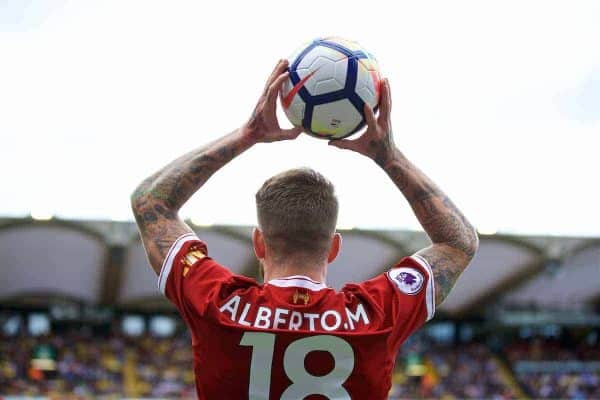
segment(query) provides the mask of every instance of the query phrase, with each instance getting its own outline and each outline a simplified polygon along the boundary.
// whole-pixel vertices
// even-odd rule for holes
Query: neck
[[[277,265],[272,265],[264,260],[262,260],[262,263],[264,271],[264,281],[267,282],[274,279],[282,278],[297,275],[305,276],[313,280],[325,283],[325,277],[326,265],[319,265],[314,267],[308,268],[305,266],[279,264]]]

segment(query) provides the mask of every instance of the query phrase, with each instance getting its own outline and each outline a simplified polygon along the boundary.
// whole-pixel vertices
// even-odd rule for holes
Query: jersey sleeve
[[[232,277],[232,273],[226,268],[217,263],[209,257],[206,244],[192,233],[179,237],[172,245],[163,263],[158,280],[158,288],[178,309],[187,322],[192,314],[202,315],[207,305],[212,299],[221,285]]]
[[[433,318],[435,311],[435,292],[433,274],[431,268],[426,260],[416,254],[402,259],[387,272],[363,283],[364,287],[370,294],[371,299],[377,303],[380,309],[384,310],[387,319],[392,326],[394,340],[398,346],[411,334],[426,322]]]

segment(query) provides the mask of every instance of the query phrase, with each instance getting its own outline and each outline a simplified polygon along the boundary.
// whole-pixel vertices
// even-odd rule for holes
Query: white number
[[[348,378],[354,367],[354,354],[351,346],[344,340],[336,336],[324,335],[318,335],[297,340],[291,343],[285,351],[283,360],[285,372],[292,383],[282,394],[281,399],[286,400],[301,399],[312,394],[319,394],[327,397],[332,400],[347,400],[352,399],[342,385]],[[268,400],[270,392],[270,382],[275,341],[275,333],[246,332],[241,339],[240,345],[253,347],[250,369],[249,400]],[[321,376],[310,375],[304,368],[305,357],[312,351],[326,351],[334,358],[334,367],[328,374]]]
[[[250,369],[249,400],[269,399],[272,363],[275,341],[275,334],[267,333],[245,332],[241,340],[240,345],[253,347],[252,357]]]
[[[335,336],[321,335],[300,339],[290,344],[284,354],[284,368],[287,375],[293,383],[284,392],[281,397],[282,400],[302,399],[311,394],[320,394],[332,399],[350,399],[349,395],[342,385],[350,375],[354,367],[354,354],[350,345],[345,341]],[[304,367],[304,361],[308,353],[318,350],[329,352],[334,360],[334,367],[327,375],[315,376],[308,373]]]

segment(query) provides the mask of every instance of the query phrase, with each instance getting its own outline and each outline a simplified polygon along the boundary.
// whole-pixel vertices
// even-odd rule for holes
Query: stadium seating
[[[516,341],[509,346],[507,353],[519,380],[528,393],[534,398],[542,398],[599,399],[600,395],[600,351],[598,347],[575,341],[567,337],[561,340],[550,338],[535,337],[528,340]]]
[[[35,338],[30,337],[4,338],[0,344],[0,395],[52,395],[59,396],[74,394],[84,397],[93,397],[101,395],[144,397],[160,397],[195,398],[195,390],[191,368],[192,360],[188,337],[184,334],[168,339],[161,339],[148,336],[137,338],[132,338],[119,334],[104,336],[93,335],[88,329],[81,332],[72,331],[58,335],[52,335]],[[56,353],[56,364],[53,372],[42,372],[32,367],[31,356],[35,348],[48,344]]]
[[[136,337],[128,336],[115,329],[109,334],[95,333],[91,326],[80,329],[36,337],[28,335],[2,338],[0,342],[0,395],[50,396],[56,398],[94,398],[99,396],[194,399],[195,394],[189,336],[184,330],[171,337],[161,338],[148,334]],[[581,341],[563,342],[558,340],[537,338],[526,340],[514,340],[506,346],[505,357],[511,363],[504,369],[502,358],[483,343],[472,341],[460,344],[435,342],[423,334],[418,334],[402,348],[397,360],[390,399],[429,398],[460,399],[516,399],[521,397],[587,399],[600,398],[600,372],[585,371],[585,366],[598,364],[600,349]],[[45,347],[55,362],[50,368],[36,367],[36,357]],[[511,376],[513,370],[517,379]]]

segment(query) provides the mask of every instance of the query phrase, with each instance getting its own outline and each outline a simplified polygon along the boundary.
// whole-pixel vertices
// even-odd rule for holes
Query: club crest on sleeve
[[[195,263],[201,259],[205,258],[207,256],[201,251],[193,248],[188,251],[189,252],[182,257],[181,262],[184,266],[182,273],[183,277],[187,275],[191,268]]]
[[[423,285],[424,279],[422,274],[418,271],[416,269],[404,267],[396,268],[389,271],[389,276],[392,281],[396,284],[401,292],[411,295],[417,294],[421,289]]]

